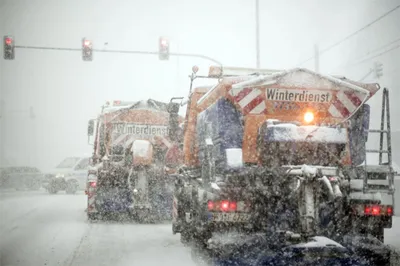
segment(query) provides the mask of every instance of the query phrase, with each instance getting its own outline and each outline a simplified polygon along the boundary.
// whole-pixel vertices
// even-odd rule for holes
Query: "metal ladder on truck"
[[[392,153],[391,140],[390,117],[389,92],[387,88],[384,88],[382,97],[382,101],[381,124],[380,129],[370,129],[366,131],[369,133],[380,133],[379,150],[371,149],[365,149],[366,155],[369,153],[379,153],[379,165],[367,165],[367,156],[365,156],[365,161],[363,179],[363,193],[383,193],[391,196],[393,204],[394,206],[394,194],[395,190],[394,185],[394,170],[392,166]],[[387,162],[383,162],[383,155],[387,153]],[[386,145],[383,144],[386,136]],[[386,149],[384,149],[385,145]]]

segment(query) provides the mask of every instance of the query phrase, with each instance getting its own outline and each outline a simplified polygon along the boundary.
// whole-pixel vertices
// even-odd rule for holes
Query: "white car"
[[[53,170],[45,175],[46,180],[44,186],[50,192],[48,193],[54,194],[61,190],[65,190],[67,194],[73,194],[79,190],[85,190],[86,186],[86,182],[88,167],[89,167],[90,157],[67,157]]]

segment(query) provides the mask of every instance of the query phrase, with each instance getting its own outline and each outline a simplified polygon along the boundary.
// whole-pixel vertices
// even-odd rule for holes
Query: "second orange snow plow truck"
[[[164,219],[170,217],[172,202],[172,184],[167,174],[180,158],[171,158],[171,154],[179,156],[179,149],[170,136],[170,115],[168,111],[168,104],[150,99],[146,101],[130,102],[116,101],[111,105],[104,106],[101,114],[96,121],[90,120],[88,132],[90,137],[95,132],[93,160],[93,166],[88,172],[88,183],[87,187],[88,201],[87,214],[90,219],[115,212],[129,213],[139,220],[144,221]],[[180,119],[172,115],[172,119]],[[180,132],[174,132],[175,137]]]
[[[369,130],[370,107],[365,102],[379,90],[379,84],[364,84],[341,77],[325,76],[306,69],[295,69],[284,71],[233,68],[211,67],[209,75],[202,78],[216,79],[215,86],[190,89],[184,131],[184,162],[175,185],[173,208],[173,233],[180,233],[182,242],[193,241],[198,246],[210,247],[218,242],[214,236],[233,230],[246,233],[263,232],[274,233],[284,231],[298,233],[302,239],[319,235],[334,239],[345,234],[372,235],[383,241],[384,228],[391,228],[394,202],[393,172],[391,158],[389,105],[387,88],[383,90],[382,122],[379,130]],[[380,137],[380,147],[372,151],[365,148],[369,133],[378,133]],[[367,153],[379,153],[379,163],[370,166],[367,161]],[[201,76],[195,76],[198,68],[193,67],[192,81]],[[383,163],[383,156],[386,152],[387,161]],[[387,145],[384,149],[384,139]]]

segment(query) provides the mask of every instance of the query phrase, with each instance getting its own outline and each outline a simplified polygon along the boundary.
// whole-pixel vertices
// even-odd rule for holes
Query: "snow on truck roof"
[[[299,73],[303,72],[313,76],[317,77],[321,80],[325,79],[339,86],[344,85],[351,89],[362,92],[368,92],[372,95],[379,90],[379,85],[376,83],[368,84],[350,80],[343,76],[333,75],[323,75],[304,68],[297,68],[286,70],[267,69],[247,68],[229,67],[211,66],[209,70],[209,77],[224,78],[224,80],[239,79],[247,79],[252,76],[257,78],[252,80],[252,84],[262,83],[266,79],[268,84],[257,84],[260,85],[269,85],[273,81],[268,79],[278,79],[289,74],[296,74],[296,77],[291,77],[290,84],[296,87],[301,87],[304,85],[308,85],[313,84],[312,89],[315,89],[317,84],[315,84],[315,79],[307,83],[305,76],[299,77]],[[332,89],[332,85],[329,83],[327,89]],[[307,84],[294,84],[300,81]],[[234,86],[238,88],[239,84]]]
[[[339,119],[343,122],[351,118],[364,104],[369,98],[377,92],[380,88],[378,84],[366,84],[349,80],[343,77],[337,77],[324,75],[302,68],[296,68],[282,71],[276,70],[225,68],[219,72],[211,67],[209,77],[215,78],[219,78],[218,83],[196,102],[202,108],[206,107],[208,98],[214,99],[224,95],[236,104],[243,115],[252,114],[264,114],[274,112],[277,108],[280,116],[293,116],[292,110],[272,106],[276,102],[292,102],[296,103],[297,108],[304,109],[310,103],[321,111],[320,119]],[[234,71],[231,73],[227,73],[226,69]]]
[[[126,109],[134,109],[158,111],[167,112],[167,110],[168,104],[163,102],[158,101],[151,99],[146,99],[148,100],[132,101],[113,101],[112,105],[106,105],[103,111],[104,114],[118,111]]]
[[[236,89],[240,88],[244,86],[263,86],[277,84],[290,88],[291,87],[305,89],[317,89],[315,88],[326,90],[350,90],[365,94],[365,96],[369,96],[377,91],[379,88],[376,89],[376,91],[371,91],[361,86],[354,84],[354,82],[348,82],[348,80],[344,78],[339,78],[327,75],[323,75],[304,68],[297,68],[293,69],[277,72],[267,75],[261,75],[253,79],[246,82],[235,84],[232,87]]]

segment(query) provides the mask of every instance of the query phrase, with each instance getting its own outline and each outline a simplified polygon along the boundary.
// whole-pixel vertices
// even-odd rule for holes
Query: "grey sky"
[[[205,72],[211,63],[200,59],[171,57],[170,61],[159,61],[157,56],[95,53],[93,62],[83,62],[79,52],[37,51],[17,49],[15,61],[0,60],[0,77],[1,99],[4,103],[1,124],[2,155],[19,164],[37,165],[43,169],[53,166],[66,156],[92,152],[87,144],[86,131],[87,120],[95,117],[105,100],[113,99],[131,100],[153,98],[166,101],[173,96],[186,96],[189,83],[187,76],[192,65],[197,64]],[[93,40],[95,48],[157,51],[159,36],[169,36],[172,52],[199,53],[215,58],[227,65],[249,67],[255,67],[255,35],[254,0],[204,0],[200,1],[184,0],[109,1],[103,0],[91,1],[31,0],[0,0],[0,35],[13,34],[17,44],[79,48],[82,36]],[[312,55],[314,43],[318,43],[322,49],[345,37],[392,8],[400,4],[400,0],[339,0],[335,1],[321,0],[282,0],[278,1],[260,0],[261,64],[263,68],[291,68]],[[321,56],[321,72],[340,74],[359,79],[368,73],[375,59],[384,62],[385,75],[380,81],[386,86],[395,88],[400,59],[400,49],[359,64],[354,63],[374,55],[373,51],[400,37],[400,9],[347,41]],[[28,110],[30,105],[34,107],[36,119],[31,121],[27,112],[14,112]],[[393,112],[400,114],[400,107],[394,105]],[[313,68],[313,60],[303,66]],[[394,121],[395,127],[400,130],[400,122]],[[372,74],[366,81],[376,81]],[[397,90],[392,97],[400,97]]]

